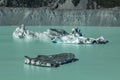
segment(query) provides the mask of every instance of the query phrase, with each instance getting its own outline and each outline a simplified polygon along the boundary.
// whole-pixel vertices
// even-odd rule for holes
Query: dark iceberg
[[[55,37],[56,36],[63,36],[68,35],[70,34],[63,29],[57,29],[51,28],[47,30],[48,37],[52,38],[51,39]]]
[[[24,61],[25,64],[37,66],[46,67],[59,67],[61,65],[69,63],[74,62],[78,60],[79,59],[75,58],[75,55],[71,53],[59,53],[61,54],[47,55],[38,55],[37,57],[33,58],[27,56],[23,57],[25,58]]]

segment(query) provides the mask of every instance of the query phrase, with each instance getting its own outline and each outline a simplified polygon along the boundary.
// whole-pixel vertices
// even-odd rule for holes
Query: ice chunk
[[[59,67],[61,65],[73,62],[79,60],[77,59],[76,59],[74,54],[70,53],[59,53],[61,54],[47,55],[39,55],[36,57],[35,58],[31,58],[27,56],[25,56],[25,57],[24,61],[25,59],[24,63],[26,64],[38,66],[47,67]]]

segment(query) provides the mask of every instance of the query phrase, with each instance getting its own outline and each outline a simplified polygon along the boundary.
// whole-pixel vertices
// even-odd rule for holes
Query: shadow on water
[[[46,67],[41,67],[37,66],[29,65],[24,64],[24,69],[26,72],[31,71],[39,71],[43,70],[44,71],[49,72],[53,69],[52,68]]]

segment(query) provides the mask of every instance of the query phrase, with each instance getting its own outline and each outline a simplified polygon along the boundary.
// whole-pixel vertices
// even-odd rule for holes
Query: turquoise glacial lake
[[[30,41],[22,39],[23,40],[18,40],[13,38],[12,34],[16,27],[5,26],[1,26],[0,29],[0,80],[120,80],[120,28],[118,27],[80,27],[81,30],[84,36],[88,37],[92,37],[96,38],[102,36],[106,39],[109,40],[109,43],[100,45],[94,44],[90,45],[86,44],[57,44],[53,43],[49,40],[43,38],[43,40],[33,39],[35,40],[30,40]],[[53,54],[62,53],[65,52],[70,52],[75,54],[76,58],[80,60],[73,63],[66,64],[61,66],[57,68],[52,68],[42,67],[32,66],[24,64],[24,56],[26,55],[31,57],[35,57],[38,55],[47,55]],[[71,32],[71,29],[75,26],[27,26],[27,30],[28,29],[35,32],[41,32],[45,31],[49,28],[53,28],[64,29],[69,32]]]

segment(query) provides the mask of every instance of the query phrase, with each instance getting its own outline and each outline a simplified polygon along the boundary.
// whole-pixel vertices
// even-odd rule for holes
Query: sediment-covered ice
[[[38,55],[37,57],[33,58],[27,56],[23,57],[25,58],[24,61],[25,64],[37,66],[44,67],[59,67],[61,65],[66,64],[77,61],[78,60],[73,53],[58,53],[60,54],[46,55]]]

